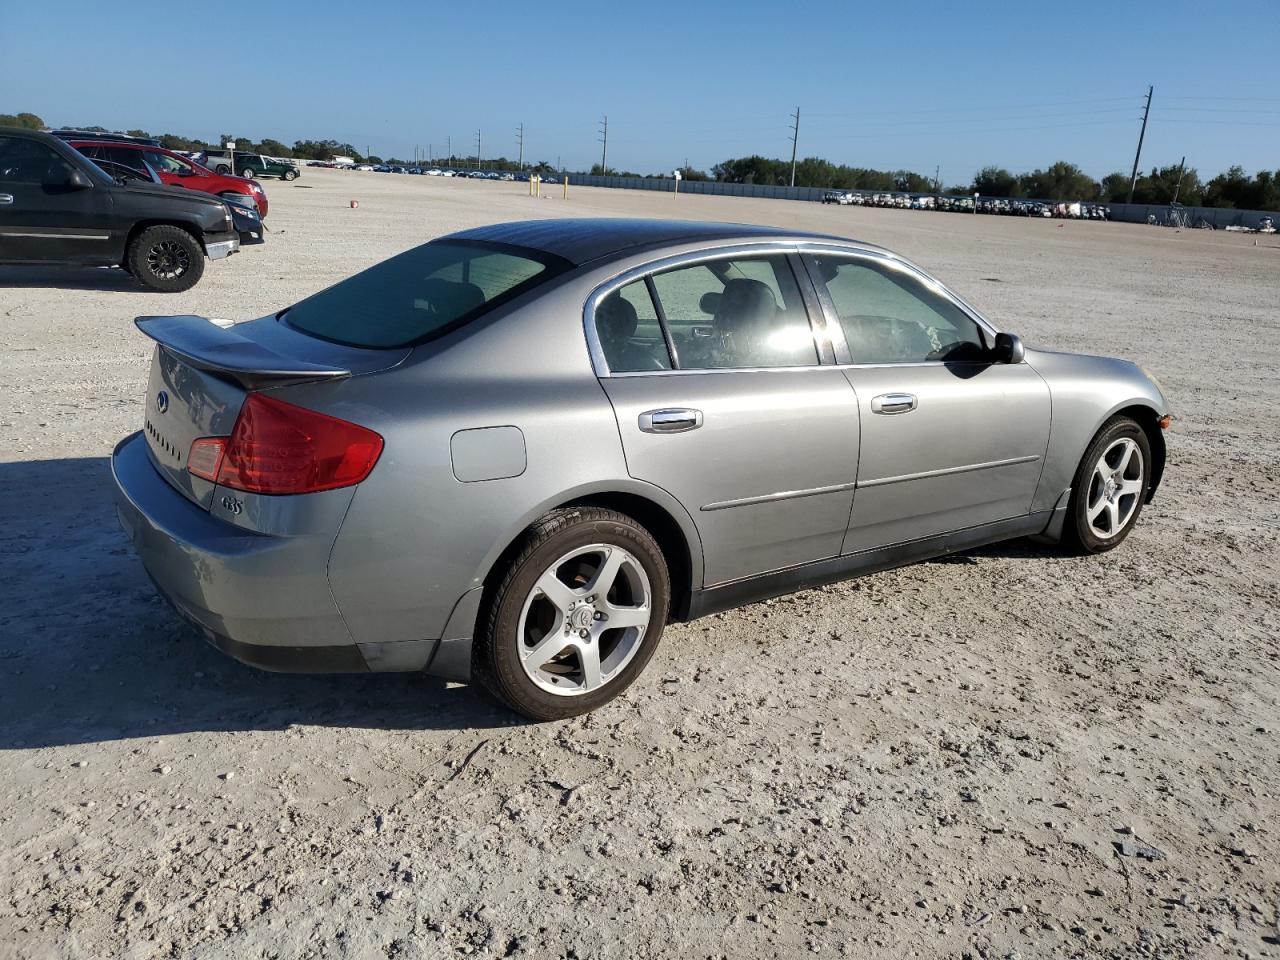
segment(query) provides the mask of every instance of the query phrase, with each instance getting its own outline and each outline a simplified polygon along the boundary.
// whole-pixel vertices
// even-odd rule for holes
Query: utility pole
[[[1180,187],[1185,171],[1185,155],[1181,158],[1178,181],[1175,187],[1175,192],[1173,196],[1172,203],[1176,204],[1177,202],[1180,191]]]
[[[796,165],[796,161],[798,138],[798,133],[800,118],[800,109],[798,106],[793,117],[792,135],[791,137],[793,144],[791,167],[791,171],[790,186],[794,188],[795,184]]]
[[[1144,114],[1131,177],[1131,182],[1126,203],[1132,203],[1138,174],[1141,151],[1149,114],[1153,93],[1153,86],[1149,86]]]
[[[451,136],[447,136],[446,144],[447,142],[448,164],[450,167],[454,166],[453,161],[453,156],[451,146]]]
[[[607,175],[607,137],[608,123],[607,114],[602,118],[600,143],[601,141],[602,145],[601,176]]]
[[[481,129],[477,127],[476,140],[476,169],[479,170],[481,163]]]
[[[517,136],[517,140],[519,151],[518,169],[523,172],[523,154],[524,146],[523,125],[522,123],[518,125]]]
[[[939,192],[940,188],[940,165],[935,165],[934,192],[935,194]]]

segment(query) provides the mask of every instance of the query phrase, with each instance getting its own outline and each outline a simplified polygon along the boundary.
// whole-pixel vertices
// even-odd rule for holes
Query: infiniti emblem
[[[169,405],[169,397],[166,390],[162,390],[157,393],[155,404],[157,411],[161,414],[166,413]]]

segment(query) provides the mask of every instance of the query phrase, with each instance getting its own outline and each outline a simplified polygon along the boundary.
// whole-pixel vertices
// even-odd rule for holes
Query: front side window
[[[52,149],[45,144],[23,138],[0,136],[0,183],[12,183],[35,184],[48,187],[65,186],[72,172],[70,165]]]
[[[365,270],[294,305],[281,316],[291,326],[312,336],[351,346],[370,348],[405,347],[435,338],[553,277],[570,266],[556,257],[523,248],[442,240],[417,247]]]
[[[682,369],[708,369],[807,366],[818,364],[817,348],[796,279],[785,254],[735,259],[720,259],[655,274],[652,279]]]
[[[630,283],[611,293],[596,306],[594,317],[597,336],[611,372],[649,372],[671,369],[671,360],[654,305],[646,284],[642,280]]]
[[[169,155],[155,151],[143,151],[143,157],[157,172],[175,175],[190,175],[195,172],[188,164]]]
[[[932,290],[905,271],[867,259],[843,259],[826,256],[812,258],[836,312],[854,363],[956,362],[982,360],[987,352],[978,326],[956,303]]]

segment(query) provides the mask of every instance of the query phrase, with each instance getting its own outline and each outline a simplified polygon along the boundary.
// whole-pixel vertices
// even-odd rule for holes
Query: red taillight
[[[303,494],[358,484],[368,476],[382,452],[383,437],[361,426],[256,393],[248,395],[229,438],[199,438],[193,443],[188,459],[188,471],[222,485],[248,492],[267,494]]]

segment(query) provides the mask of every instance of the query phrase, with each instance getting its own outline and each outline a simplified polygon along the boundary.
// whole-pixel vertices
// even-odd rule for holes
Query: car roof
[[[595,260],[617,257],[640,248],[695,242],[768,240],[825,240],[867,247],[874,246],[831,235],[785,230],[780,228],[747,224],[655,219],[570,218],[563,219],[505,222],[458,232],[441,239],[463,239],[523,246],[558,256],[577,266]]]

